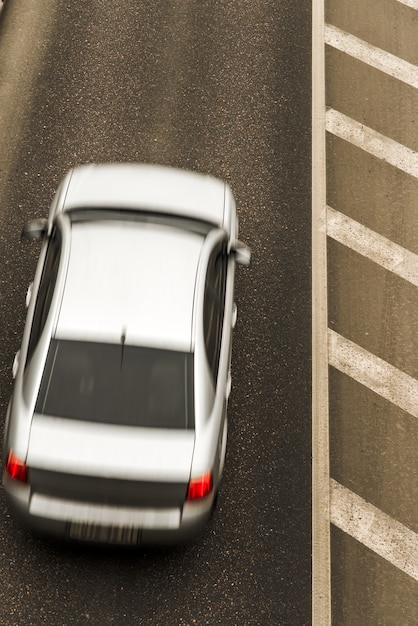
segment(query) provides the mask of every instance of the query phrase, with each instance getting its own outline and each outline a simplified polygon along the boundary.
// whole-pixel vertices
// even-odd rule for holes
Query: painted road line
[[[418,10],[418,0],[396,0],[401,4],[403,4],[410,8],[412,8],[416,10]]]
[[[337,241],[418,287],[418,256],[345,215],[328,206],[327,211],[327,234]]]
[[[418,67],[388,52],[374,46],[334,26],[328,24],[325,27],[325,43],[355,58],[360,61],[373,67],[415,88],[418,88]]]
[[[413,578],[418,581],[418,535],[405,526],[332,479],[330,483],[331,491],[331,522],[340,529]]]
[[[418,152],[411,149],[387,137],[335,110],[329,107],[326,112],[326,130],[331,133],[349,142],[376,157],[413,176],[418,178]]]
[[[324,0],[313,0],[312,5],[312,622],[313,626],[331,626],[331,577],[330,536],[329,481],[328,356],[327,337],[328,326],[327,311],[327,264],[326,249],[327,245],[326,222],[326,165],[325,126],[325,57],[324,34]]]
[[[374,392],[418,419],[418,381],[382,359],[376,356],[330,329],[328,334],[329,364]]]

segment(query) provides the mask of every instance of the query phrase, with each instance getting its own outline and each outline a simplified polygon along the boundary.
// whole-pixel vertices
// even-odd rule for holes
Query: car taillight
[[[212,472],[208,472],[197,478],[190,480],[188,488],[187,496],[187,500],[194,500],[203,498],[211,492],[212,488]]]
[[[22,461],[15,455],[10,450],[6,464],[6,470],[10,477],[18,481],[23,482],[27,482],[27,477],[28,469],[26,463]]]

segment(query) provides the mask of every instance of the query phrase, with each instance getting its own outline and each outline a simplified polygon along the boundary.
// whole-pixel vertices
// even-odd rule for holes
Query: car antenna
[[[122,364],[124,355],[124,350],[126,338],[126,328],[125,326],[122,330],[121,339],[121,366],[122,368]]]

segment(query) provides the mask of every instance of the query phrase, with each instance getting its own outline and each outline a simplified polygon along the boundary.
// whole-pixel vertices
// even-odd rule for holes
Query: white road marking
[[[330,329],[328,333],[329,363],[331,365],[410,414],[418,419],[418,381],[387,362]]]
[[[326,192],[325,106],[325,57],[324,34],[324,0],[313,0],[312,5],[312,622],[313,626],[331,626],[331,580],[329,483],[328,355],[327,340],[328,321],[327,316],[327,264],[326,249],[327,245],[326,222]]]
[[[418,10],[418,0],[396,0],[400,3],[405,5],[410,8],[412,8],[416,10]]]
[[[376,157],[413,176],[418,178],[418,152],[411,149],[387,137],[335,110],[329,107],[326,112],[326,130],[331,133],[349,142]]]
[[[325,43],[351,56],[356,59],[381,71],[415,88],[418,88],[418,67],[386,51],[376,47],[365,41],[334,26],[328,24],[325,27]]]
[[[416,286],[418,286],[418,256],[345,215],[337,211],[331,207],[327,207],[327,234],[334,239]]]
[[[330,484],[331,492],[331,522],[336,526],[372,550],[377,554],[416,580],[418,580],[418,535],[407,527],[363,499],[331,478]]]
[[[330,552],[329,529],[330,521],[402,570],[418,580],[418,536],[402,525],[329,478],[328,403],[328,363],[339,369],[418,418],[418,382],[372,354],[328,329],[327,316],[326,241],[328,235],[416,285],[418,281],[417,261],[418,257],[331,208],[326,206],[325,175],[325,130],[336,135],[413,176],[418,178],[418,153],[331,109],[325,112],[325,84],[324,39],[326,43],[411,86],[418,88],[418,68],[413,65],[334,27],[324,25],[324,0],[313,0],[312,21],[312,65],[313,71],[312,116],[312,162],[313,196],[312,256],[313,308],[312,313],[313,345],[313,464],[312,471],[313,493],[313,586],[312,618],[314,626],[327,626],[331,624]],[[397,0],[405,5],[418,10],[418,0]],[[332,491],[332,500],[330,504],[330,487]]]

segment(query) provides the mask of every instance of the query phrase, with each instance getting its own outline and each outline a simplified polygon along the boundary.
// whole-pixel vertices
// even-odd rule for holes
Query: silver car
[[[233,295],[235,263],[249,264],[251,252],[237,240],[238,224],[234,200],[228,184],[211,177],[161,166],[129,164],[83,165],[69,172],[55,195],[48,219],[29,221],[21,234],[28,239],[41,239],[42,245],[35,276],[27,295],[28,312],[21,347],[13,362],[14,388],[7,412],[4,445],[3,483],[11,509],[33,529],[68,539],[124,544],[170,544],[187,540],[203,527],[213,508],[224,464],[227,434],[227,403],[231,387],[230,369],[233,326],[237,318]]]

